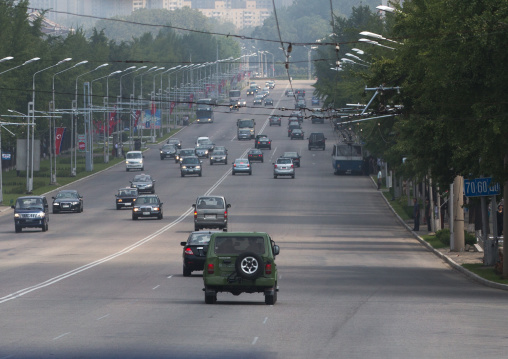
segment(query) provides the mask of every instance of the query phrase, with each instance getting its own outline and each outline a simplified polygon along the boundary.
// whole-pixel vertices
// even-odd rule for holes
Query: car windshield
[[[129,152],[128,154],[127,152],[126,158],[129,159],[138,159],[142,158],[142,154],[139,152],[135,153]]]
[[[225,152],[221,150],[219,151],[215,151],[214,150],[213,155],[225,155]]]
[[[235,162],[235,164],[247,164],[250,162],[246,159],[236,159]]]
[[[175,146],[172,144],[167,144],[162,147],[165,151],[166,150],[175,149]]]
[[[194,149],[190,150],[181,150],[180,153],[181,156],[189,156],[194,155],[195,151]]]
[[[240,133],[243,134],[249,134],[250,136],[250,130],[240,130]]]
[[[297,157],[298,157],[298,154],[295,152],[284,152],[283,156],[286,157],[290,158]]]
[[[133,182],[151,182],[151,177],[147,175],[138,175],[134,177]]]
[[[121,189],[123,190],[119,190],[119,195],[122,196],[136,196],[137,194],[137,190],[135,189]]]
[[[245,252],[253,252],[257,254],[265,254],[264,241],[263,237],[216,237],[215,240],[214,250],[215,254],[237,254]]]
[[[137,198],[136,203],[137,205],[144,204],[158,204],[158,198],[156,197],[151,197],[153,196],[147,197],[142,196]]]
[[[224,201],[222,198],[212,197],[200,197],[197,202],[197,206],[196,204],[197,209],[220,209],[224,208]]]
[[[249,154],[258,154],[263,152],[260,150],[251,150],[250,149]]]
[[[204,138],[202,139],[198,139],[197,142],[198,145],[206,143],[210,140],[206,138],[206,139]]]
[[[78,197],[77,193],[73,192],[59,192],[56,196],[57,199],[63,199],[67,198],[70,199],[74,198],[74,199]]]
[[[183,159],[182,164],[199,164],[200,162],[198,158],[197,158],[188,157]]]
[[[26,198],[22,199],[17,199],[15,207],[17,209],[21,209],[30,210],[28,209],[37,210],[43,210],[44,205],[42,199],[38,198]]]
[[[290,158],[280,158],[278,159],[277,160],[277,164],[291,164],[291,162],[292,162]]]
[[[191,245],[206,245],[210,241],[211,233],[192,233],[189,238],[188,240],[188,244]]]

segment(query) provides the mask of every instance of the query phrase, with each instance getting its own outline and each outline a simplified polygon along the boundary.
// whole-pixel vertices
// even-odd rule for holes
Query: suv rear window
[[[200,209],[219,209],[224,208],[224,202],[222,198],[206,197],[201,197],[198,202],[197,204],[197,208]]]
[[[238,254],[246,252],[253,252],[257,254],[265,254],[264,241],[264,237],[227,237],[216,237],[214,250],[215,254]]]

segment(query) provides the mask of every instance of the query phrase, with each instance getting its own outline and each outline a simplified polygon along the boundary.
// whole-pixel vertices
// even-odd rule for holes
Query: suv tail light
[[[272,272],[272,265],[269,263],[268,262],[265,266],[265,274],[271,274]]]
[[[194,218],[197,218],[197,210],[195,210],[194,213]]]
[[[224,212],[224,218],[227,218],[228,213],[227,210]]]
[[[291,164],[291,168],[295,167],[293,166],[295,165]]]
[[[214,274],[214,264],[210,264],[212,263],[208,264],[207,269],[207,273],[210,274]]]
[[[190,249],[189,247],[185,249],[185,254],[192,255],[193,255],[193,250],[192,252],[191,247]]]

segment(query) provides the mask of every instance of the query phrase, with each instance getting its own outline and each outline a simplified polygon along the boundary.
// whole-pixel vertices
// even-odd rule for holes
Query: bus
[[[204,105],[200,104],[196,111],[196,122],[199,123],[213,123],[214,121],[214,116],[213,109],[211,105]]]
[[[364,160],[363,155],[363,145],[356,143],[340,143],[333,146],[332,155],[332,164],[334,171],[334,175],[345,174],[356,174],[360,175],[365,174]]]

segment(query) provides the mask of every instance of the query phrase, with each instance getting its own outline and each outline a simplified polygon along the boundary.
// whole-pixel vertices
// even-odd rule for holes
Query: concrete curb
[[[442,253],[435,249],[422,238],[408,226],[406,222],[398,215],[384,195],[380,192],[380,193],[385,202],[390,209],[409,232],[425,247],[431,252],[443,260],[454,269],[460,272],[469,278],[483,285],[493,288],[508,291],[508,285],[498,283],[487,280],[468,270],[456,262],[448,256]],[[371,176],[371,179],[375,187],[377,188],[377,184]]]

